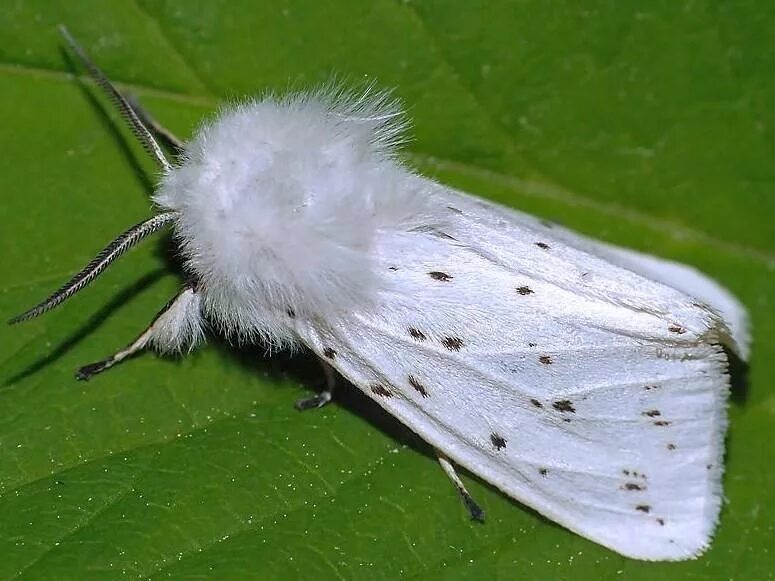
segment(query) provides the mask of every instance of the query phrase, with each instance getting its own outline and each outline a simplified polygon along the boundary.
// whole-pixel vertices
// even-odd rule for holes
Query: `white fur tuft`
[[[165,308],[154,322],[151,328],[150,342],[155,349],[162,353],[178,353],[194,349],[204,339],[203,321],[199,294],[190,289],[186,289]]]
[[[281,98],[272,96],[226,109],[211,123],[204,125],[187,147],[184,162],[166,176],[154,200],[162,207],[180,212],[175,228],[188,266],[197,281],[205,312],[227,333],[259,337],[273,344],[294,342],[293,317],[337,319],[337,315],[372,305],[379,283],[374,271],[372,245],[379,230],[409,231],[418,227],[435,227],[443,223],[430,200],[432,188],[400,164],[394,152],[406,123],[397,101],[370,88],[358,94],[328,87],[311,93],[300,93]]]

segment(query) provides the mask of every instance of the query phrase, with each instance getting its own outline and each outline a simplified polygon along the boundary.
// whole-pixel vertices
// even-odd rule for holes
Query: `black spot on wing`
[[[527,295],[534,294],[534,292],[530,287],[526,286],[521,286],[516,288],[517,293],[524,296]]]
[[[547,469],[542,467],[538,471],[541,476],[547,476],[548,472],[548,470]]]
[[[411,327],[408,330],[408,331],[411,337],[419,341],[425,341],[427,338],[425,334],[417,328]]]
[[[572,401],[565,399],[567,400],[560,400],[553,402],[552,407],[556,410],[565,413],[575,413],[575,408]]]
[[[499,451],[506,447],[507,441],[501,436],[493,432],[490,436],[490,440],[493,446]]]
[[[643,491],[647,488],[643,485],[638,483],[630,482],[626,482],[622,487],[623,490],[632,491]]]
[[[447,337],[442,340],[442,344],[450,351],[460,351],[460,350],[464,344],[462,340],[458,337]]]
[[[668,327],[669,331],[676,334],[682,334],[686,333],[686,329],[681,326],[676,324],[673,324]]]
[[[432,279],[443,282],[447,282],[453,279],[454,277],[444,272],[438,271],[432,271],[427,273]]]
[[[659,420],[653,422],[654,425],[660,427],[665,427],[671,425],[671,421]]]
[[[676,444],[672,443],[668,443],[666,446],[667,450],[673,451],[674,450],[677,448]]]
[[[658,410],[654,409],[642,412],[642,415],[649,417],[656,417],[661,416],[661,412]]]
[[[648,514],[651,510],[651,506],[650,505],[640,504],[634,508],[638,511],[643,512]]]
[[[550,249],[550,247],[547,243],[543,242],[535,242],[534,244],[538,247],[544,250],[546,250]]]
[[[382,384],[377,382],[375,382],[370,385],[371,392],[378,396],[389,398],[393,396],[389,389]]]
[[[646,475],[644,473],[633,470],[623,469],[622,472],[625,476],[631,476],[637,478],[646,479]]]
[[[534,398],[531,398],[530,401],[532,404],[534,406],[538,408],[543,408],[543,404],[538,400]]]
[[[329,359],[333,359],[336,357],[337,353],[334,349],[330,347],[326,347],[323,351],[324,356]]]
[[[419,393],[424,397],[430,397],[426,389],[422,383],[415,376],[410,374],[407,379],[409,384]]]
[[[539,356],[539,362],[545,365],[551,365],[553,362],[551,356],[547,355],[543,355]]]

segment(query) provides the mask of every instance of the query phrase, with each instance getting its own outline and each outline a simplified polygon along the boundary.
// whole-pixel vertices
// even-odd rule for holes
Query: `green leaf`
[[[251,2],[167,1],[50,3],[40,0],[8,2],[0,22],[1,188],[0,223],[0,313],[9,318],[47,295],[119,231],[149,215],[155,170],[91,85],[74,76],[55,27],[64,22],[107,73],[178,134],[186,135],[224,99],[324,81],[333,71],[349,79],[375,78],[404,97],[416,126],[410,152],[417,167],[447,183],[555,220],[597,237],[691,263],[728,285],[750,308],[754,327],[754,353],[745,391],[737,389],[732,405],[725,492],[728,498],[713,547],[695,562],[654,564],[628,560],[548,522],[468,474],[464,477],[489,516],[486,525],[471,523],[427,448],[351,387],[341,388],[337,404],[301,415],[291,405],[320,379],[314,362],[304,357],[264,357],[261,347],[237,349],[219,341],[177,362],[144,354],[85,384],[73,380],[73,369],[104,356],[134,337],[179,285],[168,239],[147,243],[116,264],[94,286],[39,320],[0,331],[0,579],[109,577],[246,578],[491,578],[762,579],[773,572],[775,466],[775,341],[775,214],[773,144],[775,89],[775,5],[770,2],[598,2],[591,6],[532,1],[479,3],[428,1]]]

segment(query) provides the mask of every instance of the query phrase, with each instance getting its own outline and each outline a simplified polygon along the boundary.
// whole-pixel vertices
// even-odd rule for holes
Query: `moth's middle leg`
[[[337,380],[335,371],[325,360],[319,359],[324,372],[326,383],[325,388],[320,393],[313,396],[298,399],[295,404],[295,408],[300,411],[303,411],[322,407],[327,404],[332,400],[333,392]]]
[[[453,484],[460,495],[462,500],[472,519],[480,522],[484,522],[485,518],[484,510],[476,503],[471,495],[458,475],[452,462],[442,453],[438,450],[436,450],[437,457],[442,469]]]

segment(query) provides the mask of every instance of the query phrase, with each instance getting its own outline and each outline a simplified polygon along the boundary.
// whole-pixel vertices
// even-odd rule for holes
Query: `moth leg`
[[[181,155],[184,151],[184,146],[183,141],[172,132],[162,125],[142,106],[134,95],[129,93],[124,96],[126,100],[137,116],[145,126],[149,128],[156,137],[177,155]]]
[[[153,342],[162,350],[173,350],[178,349],[185,343],[194,343],[198,338],[200,327],[199,297],[193,288],[187,286],[161,309],[147,328],[133,341],[124,348],[101,360],[84,366],[78,369],[75,374],[76,379],[84,381],[110,368],[147,347]]]
[[[463,483],[450,460],[444,455],[440,451],[436,450],[437,457],[442,469],[456,488],[462,499],[465,506],[469,513],[472,520],[484,522],[485,514],[483,510],[474,500]]]
[[[301,398],[295,402],[295,408],[300,411],[303,411],[322,407],[327,404],[332,400],[333,390],[336,384],[336,378],[335,371],[325,360],[319,359],[323,369],[326,381],[326,387],[318,395]]]

